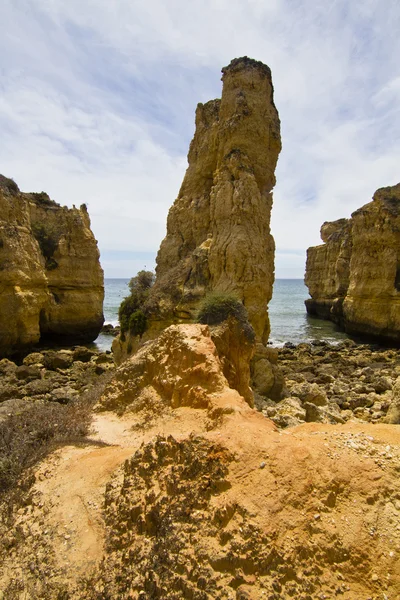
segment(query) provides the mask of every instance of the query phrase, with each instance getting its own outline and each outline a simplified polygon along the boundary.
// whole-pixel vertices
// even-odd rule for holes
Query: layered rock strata
[[[267,339],[269,331],[267,304],[271,297],[274,277],[274,241],[270,233],[271,191],[275,183],[274,173],[281,146],[279,117],[273,101],[273,88],[270,69],[263,63],[244,57],[232,61],[229,66],[222,69],[223,86],[221,100],[214,100],[198,105],[196,112],[196,129],[188,154],[188,168],[177,199],[169,211],[166,236],[162,243],[157,256],[156,282],[151,294],[149,308],[152,313],[153,327],[163,328],[172,322],[192,320],[200,299],[209,291],[231,292],[242,300],[248,312],[250,321],[260,339]]]
[[[311,296],[306,302],[307,311],[311,314],[330,319],[338,324],[348,333],[365,335],[374,338],[400,343],[400,183],[395,186],[382,188],[375,193],[372,201],[353,213],[350,220],[342,219],[333,223],[325,223],[321,230],[321,237],[326,244],[308,249],[305,281]]]
[[[90,221],[85,204],[79,209],[63,207],[54,202],[44,193],[21,193],[13,181],[1,176],[0,181],[0,356],[6,356],[26,349],[41,340],[52,339],[60,343],[89,342],[97,337],[103,322],[102,304],[104,295],[103,274],[100,264],[97,243],[90,228]]]

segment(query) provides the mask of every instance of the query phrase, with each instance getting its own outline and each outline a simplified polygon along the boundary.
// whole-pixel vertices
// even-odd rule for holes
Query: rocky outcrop
[[[27,354],[23,360],[23,364],[19,365],[6,358],[0,359],[0,423],[13,413],[28,410],[35,404],[59,403],[64,405],[75,402],[84,391],[95,385],[103,374],[113,371],[115,367],[111,353],[105,353],[96,351],[83,346],[77,346],[72,350],[44,350]]]
[[[238,398],[245,399],[249,405],[253,406],[253,396],[249,386],[250,376],[249,362],[253,352],[253,345],[247,341],[239,323],[232,321],[223,324],[214,330],[214,337],[207,325],[191,324],[170,326],[155,340],[147,343],[134,355],[122,364],[117,372],[115,380],[107,387],[99,405],[101,409],[115,410],[122,413],[128,408],[152,413],[153,419],[160,411],[165,412],[170,407],[175,408],[186,406],[216,410],[219,398],[234,391]]]
[[[326,243],[322,246],[308,249],[305,281],[312,299],[306,301],[307,311],[312,314],[333,320],[350,333],[400,343],[400,183],[395,186],[378,189],[372,201],[353,213],[349,221],[344,219],[331,223],[324,223],[321,232],[321,237]]]
[[[36,470],[35,484],[16,507],[7,506],[8,519],[0,519],[0,585],[5,597],[144,600],[151,599],[233,600],[341,598],[351,600],[400,597],[400,480],[400,449],[397,428],[387,424],[349,423],[342,425],[307,423],[280,432],[271,421],[250,407],[224,374],[220,342],[214,343],[208,325],[173,325],[123,364],[106,387],[94,425],[97,432],[90,445],[61,448]],[[306,410],[322,408],[326,399],[316,385],[297,390]],[[314,366],[319,356],[309,357],[309,368]],[[286,407],[296,411],[295,397]],[[236,350],[228,362],[235,363]]]
[[[325,222],[321,228],[321,239],[325,243],[319,246],[308,248],[305,279],[311,298],[306,300],[306,307],[309,314],[340,322],[343,301],[347,291],[349,283],[350,260],[352,244],[351,237],[351,224],[349,219],[341,219],[334,222]]]
[[[104,295],[103,274],[100,264],[97,243],[90,229],[90,221],[85,204],[79,209],[62,207],[54,202],[44,193],[21,193],[13,181],[0,175],[0,357],[25,350],[41,340],[51,339],[63,343],[91,341],[97,337],[103,322],[102,304]]]
[[[273,89],[270,69],[260,62],[244,57],[232,61],[229,66],[222,69],[223,90],[221,99],[198,105],[196,112],[196,129],[188,154],[189,165],[177,199],[169,211],[166,236],[162,243],[157,256],[156,281],[147,307],[151,313],[152,327],[159,330],[171,323],[193,319],[199,300],[209,291],[231,292],[242,300],[248,312],[250,321],[260,339],[267,340],[269,331],[267,304],[271,297],[274,277],[274,242],[270,233],[271,191],[275,183],[274,173],[281,146],[279,117],[273,101]]]
[[[365,423],[396,423],[400,413],[400,350],[394,348],[386,349],[375,345],[357,344],[350,339],[332,346],[325,342],[303,343],[293,347],[288,345],[278,350],[280,370],[285,380],[285,398],[277,402],[255,400],[260,410],[280,427],[289,427],[304,422],[322,422],[335,424],[350,421],[357,421]]]

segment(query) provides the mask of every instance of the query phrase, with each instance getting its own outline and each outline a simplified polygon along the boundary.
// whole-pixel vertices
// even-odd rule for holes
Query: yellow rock
[[[273,89],[270,70],[265,64],[243,57],[232,61],[229,66],[222,69],[223,90],[221,99],[198,105],[196,112],[196,129],[188,154],[189,165],[177,199],[169,211],[166,236],[161,245],[157,258],[156,282],[151,294],[152,321],[170,323],[194,319],[199,301],[207,291],[233,292],[245,305],[258,339],[266,341],[269,333],[267,305],[271,297],[274,277],[274,241],[270,233],[271,191],[275,183],[274,173],[281,146],[279,117],[273,101]]]
[[[103,274],[100,264],[97,243],[90,229],[90,222],[85,204],[79,210],[59,206],[44,193],[32,194],[21,193],[13,181],[0,175],[0,356],[5,356],[25,349],[44,338],[52,338],[62,343],[91,341],[97,337],[103,322],[102,304],[104,295]]]
[[[308,249],[305,280],[312,298],[305,302],[309,313],[328,318],[340,324],[347,332],[395,342],[400,342],[400,184],[396,185],[377,190],[372,201],[353,213],[350,220],[343,220],[324,224],[321,231],[321,237],[326,243],[320,246]]]

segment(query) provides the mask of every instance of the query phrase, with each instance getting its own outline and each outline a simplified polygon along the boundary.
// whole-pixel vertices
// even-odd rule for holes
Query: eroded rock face
[[[63,208],[54,202],[45,194],[22,194],[15,183],[0,175],[0,356],[6,356],[25,349],[45,338],[52,338],[60,342],[91,341],[97,337],[103,322],[102,304],[104,295],[103,274],[100,264],[97,243],[90,229],[90,221],[85,205],[78,209]]]
[[[281,146],[279,117],[273,101],[273,89],[270,70],[266,65],[245,57],[233,60],[223,71],[223,87],[221,99],[198,105],[196,113],[196,130],[188,154],[189,165],[177,199],[169,211],[167,226],[167,234],[161,245],[157,258],[156,281],[150,299],[153,327],[160,329],[173,322],[192,319],[199,301],[207,291],[233,292],[242,300],[248,311],[250,321],[260,339],[267,339],[269,331],[267,304],[271,297],[274,274],[274,242],[270,233],[271,191],[275,183],[274,173]]]
[[[349,280],[350,260],[352,244],[350,219],[341,219],[334,222],[325,222],[321,228],[321,238],[325,243],[319,246],[308,248],[305,281],[312,299],[306,299],[307,310],[310,314],[340,322],[341,311],[343,300],[348,288]]]
[[[208,325],[171,325],[158,339],[147,344],[116,371],[103,396],[95,421],[97,445],[62,448],[39,467],[34,487],[14,510],[12,527],[0,518],[0,586],[8,599],[19,596],[85,599],[159,600],[233,600],[341,598],[346,599],[399,598],[400,499],[400,449],[397,429],[390,424],[348,423],[344,425],[309,423],[280,432],[268,418],[250,408],[235,388],[231,370],[238,361],[237,350],[225,356],[232,366],[225,370],[220,352],[228,341],[223,330],[214,339]],[[296,420],[325,407],[326,397],[314,384],[297,388],[299,396],[285,399],[286,418]],[[18,369],[8,360],[0,361],[0,369],[10,374]],[[307,364],[314,369],[319,355],[306,355]],[[25,363],[34,364],[41,357],[31,356]],[[299,372],[293,364],[293,377]],[[358,355],[357,364],[366,360]]]
[[[155,340],[147,343],[134,355],[122,364],[116,373],[115,378],[106,389],[99,405],[100,409],[115,410],[121,413],[128,410],[151,412],[153,417],[171,408],[186,406],[214,410],[218,404],[218,399],[228,393],[236,395],[238,403],[253,405],[252,393],[249,386],[250,374],[249,362],[253,352],[253,344],[247,342],[237,323],[231,321],[223,324],[211,333],[209,326],[192,324],[170,326]],[[229,345],[233,335],[235,339],[235,344]]]
[[[347,332],[395,342],[400,342],[400,185],[378,189],[372,201],[353,213],[350,220],[343,220],[324,224],[320,234],[326,244],[308,249],[305,281],[312,299],[306,301],[306,306],[309,313],[333,320],[343,327]]]

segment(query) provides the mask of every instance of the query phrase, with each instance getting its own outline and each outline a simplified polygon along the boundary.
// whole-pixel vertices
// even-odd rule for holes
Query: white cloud
[[[283,149],[278,166],[271,227],[277,244],[276,276],[303,276],[305,248],[319,242],[319,229],[323,221],[349,216],[352,211],[370,200],[376,188],[399,182],[400,136],[399,100],[400,6],[397,0],[387,0],[383,9],[379,0],[365,0],[361,3],[321,0],[169,0],[117,0],[3,0],[0,9],[2,36],[0,40],[0,171],[14,178],[24,190],[45,190],[62,204],[88,203],[93,227],[101,250],[156,251],[164,233],[167,210],[177,195],[185,169],[188,144],[193,133],[195,104],[221,95],[220,69],[234,57],[246,54],[266,63],[272,68],[276,103],[282,122]],[[132,262],[106,259],[106,275],[132,275]]]

